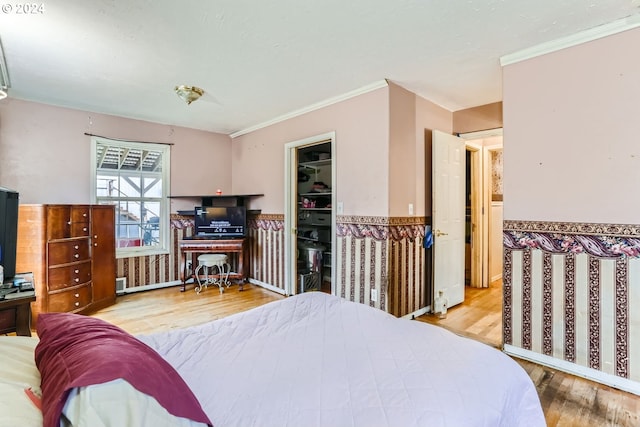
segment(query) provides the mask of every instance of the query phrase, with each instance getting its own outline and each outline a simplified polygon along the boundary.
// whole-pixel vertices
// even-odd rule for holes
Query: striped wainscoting
[[[504,269],[503,276],[504,301],[503,310],[505,351],[533,359],[634,392],[640,393],[640,309],[640,243],[640,225],[583,224],[573,223],[504,221]]]
[[[336,245],[333,249],[335,260],[336,294],[346,299],[370,305],[398,316],[408,315],[424,308],[429,301],[424,280],[425,274],[425,256],[423,244],[425,217],[398,218],[337,216]],[[250,247],[250,278],[253,283],[271,287],[284,292],[284,215],[261,215],[249,219]],[[379,291],[377,301],[371,301],[371,289]]]
[[[167,254],[122,258],[117,259],[117,270],[116,277],[121,278],[126,278],[128,288],[157,284],[174,282],[180,280],[180,253],[177,242],[185,236],[193,235],[194,227],[193,217],[188,217],[175,214],[172,214],[170,218],[170,241],[171,253]]]
[[[337,245],[333,250],[336,262],[336,294],[344,298],[373,306],[397,316],[405,316],[421,310],[429,305],[431,296],[427,294],[425,280],[425,251],[423,246],[426,217],[369,217],[337,216]],[[284,214],[260,214],[248,218],[249,237],[248,276],[251,282],[284,293],[285,288],[284,256]],[[128,288],[155,284],[176,282],[180,280],[180,253],[177,241],[194,233],[193,217],[171,214],[171,254],[122,258],[117,260],[117,276],[126,278]],[[371,289],[377,290],[377,301],[371,299]]]
[[[250,241],[249,248],[249,276],[252,282],[265,286],[274,288],[275,291],[285,293],[285,284],[284,259],[285,255],[284,240],[284,215],[276,214],[261,214],[248,219],[248,224]]]
[[[427,299],[425,281],[425,258],[423,245],[425,217],[408,217],[404,218],[342,216],[337,218],[337,247],[333,250],[336,252],[337,280],[336,289],[337,295],[349,300],[367,304],[400,317],[413,313],[427,306]],[[370,292],[375,289],[378,295],[377,301],[372,301]]]

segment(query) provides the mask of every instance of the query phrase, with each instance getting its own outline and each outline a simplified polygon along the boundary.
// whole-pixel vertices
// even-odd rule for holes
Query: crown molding
[[[557,51],[602,38],[625,31],[636,28],[640,26],[640,14],[636,14],[602,25],[586,30],[564,37],[544,43],[500,57],[500,63],[502,67]]]
[[[387,80],[381,80],[352,91],[319,102],[285,114],[245,129],[234,132],[229,135],[232,139],[239,136],[244,135],[269,126],[319,109],[329,106],[354,97],[388,86]]]

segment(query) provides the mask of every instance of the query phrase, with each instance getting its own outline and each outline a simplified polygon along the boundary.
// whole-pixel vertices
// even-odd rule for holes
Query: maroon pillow
[[[41,374],[42,404],[44,427],[58,427],[62,409],[72,388],[87,386],[108,382],[117,379],[124,379],[140,392],[153,397],[172,415],[211,425],[210,421],[192,392],[173,367],[151,348],[121,329],[100,319],[69,313],[44,313],[39,315],[37,325],[37,333],[40,339],[35,351],[35,362]]]

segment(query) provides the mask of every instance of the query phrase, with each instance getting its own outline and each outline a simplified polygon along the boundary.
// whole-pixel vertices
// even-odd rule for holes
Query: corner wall
[[[427,204],[426,193],[431,171],[426,171],[427,149],[425,145],[425,129],[434,128],[451,133],[452,113],[390,82],[388,86],[235,138],[233,142],[233,192],[261,193],[265,196],[252,200],[251,207],[263,211],[256,222],[252,222],[252,251],[251,262],[252,276],[256,282],[284,290],[284,145],[289,142],[332,131],[336,131],[336,151],[333,156],[337,169],[337,179],[334,185],[338,201],[343,202],[344,210],[337,218],[335,261],[337,294],[349,299],[374,306],[398,316],[407,315],[425,307],[424,252],[422,245]],[[370,299],[372,289],[377,289],[379,297],[376,302]],[[414,214],[408,214],[408,203],[414,204]]]

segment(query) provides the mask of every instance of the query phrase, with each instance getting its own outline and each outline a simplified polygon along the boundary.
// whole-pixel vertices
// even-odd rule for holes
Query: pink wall
[[[389,179],[389,216],[409,216],[408,204],[413,204],[415,213],[416,205],[415,197],[417,188],[425,186],[423,182],[417,182],[416,175],[416,150],[417,146],[416,135],[416,114],[415,95],[401,87],[394,84],[389,84],[389,155],[388,159]]]
[[[485,130],[501,128],[503,125],[502,102],[497,102],[480,106],[457,111],[453,113],[453,131],[460,134]]]
[[[388,212],[388,184],[389,164],[388,160],[389,110],[387,88],[382,88],[235,138],[232,144],[232,162],[234,166],[232,175],[233,193],[258,193],[266,196],[250,200],[251,209],[261,209],[263,214],[284,214],[284,144],[332,131],[336,131],[336,151],[333,156],[337,169],[337,181],[334,185],[337,201],[344,201],[344,215],[377,215],[386,216]]]
[[[637,195],[640,181],[640,162],[638,104],[640,97],[640,56],[631,53],[634,47],[640,45],[640,29],[635,29],[504,67],[503,74],[504,98],[504,218],[513,220],[568,221],[627,224],[639,222],[640,199]]]
[[[415,97],[416,107],[416,154],[415,158],[416,166],[416,173],[415,180],[418,182],[424,182],[424,186],[416,187],[416,215],[421,216],[430,216],[432,200],[431,193],[431,135],[425,142],[425,130],[438,130],[448,133],[452,133],[452,113],[426,99],[417,96]]]
[[[425,129],[436,129],[444,132],[451,133],[452,125],[452,113],[413,93],[395,84],[389,83],[390,103],[389,161],[389,216],[409,216],[409,204],[413,204],[415,216],[429,216],[431,212],[430,181],[431,183],[430,156],[426,157],[430,148],[430,141],[425,141]]]
[[[172,195],[213,194],[218,187],[227,192],[231,192],[231,139],[225,135],[52,106],[8,98],[0,103],[0,185],[20,191],[21,203],[90,203],[90,138],[86,133],[125,140],[173,143],[171,151],[171,191]],[[172,211],[193,208],[194,201],[173,200]]]

